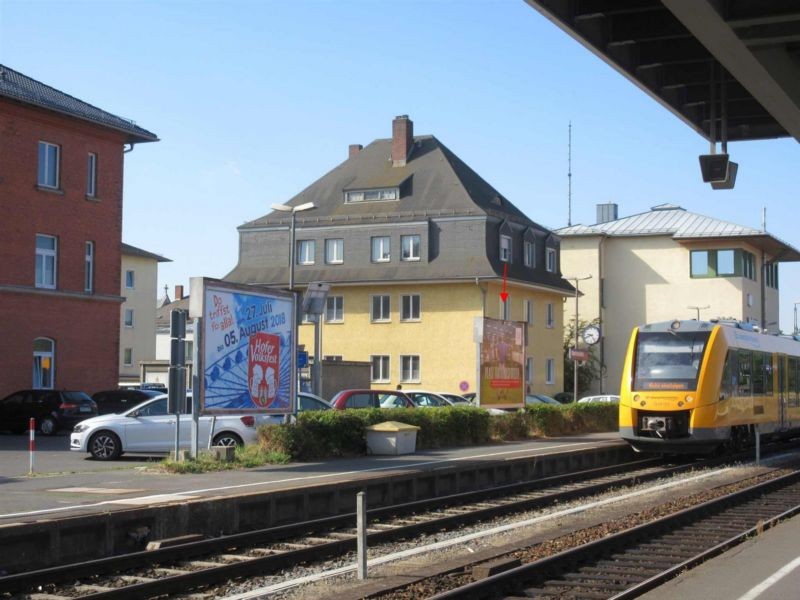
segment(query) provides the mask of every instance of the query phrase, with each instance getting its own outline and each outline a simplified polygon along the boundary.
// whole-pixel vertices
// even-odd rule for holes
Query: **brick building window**
[[[37,234],[36,239],[35,280],[35,287],[51,289],[55,289],[57,281],[57,239],[53,236]]]
[[[59,176],[60,148],[59,146],[48,142],[40,141],[38,148],[38,170],[37,183],[41,186],[57,189],[59,186]]]
[[[85,245],[85,284],[84,291],[88,293],[93,293],[94,271],[94,242],[87,241]]]
[[[88,153],[87,170],[87,182],[86,195],[90,197],[96,197],[96,186],[97,164],[97,155],[93,153]]]
[[[48,338],[36,338],[34,341],[33,364],[33,387],[37,388],[52,389],[54,385],[54,370],[55,344],[53,340]]]

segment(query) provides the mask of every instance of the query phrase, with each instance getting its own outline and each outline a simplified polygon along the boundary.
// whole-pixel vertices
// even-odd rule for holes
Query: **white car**
[[[619,395],[595,395],[593,396],[587,396],[578,400],[578,403],[619,403],[620,399]]]
[[[70,450],[78,452],[88,452],[97,460],[114,460],[124,452],[145,453],[166,453],[174,449],[175,439],[175,415],[167,413],[167,395],[161,395],[142,403],[120,414],[106,414],[82,421],[75,426],[70,438]],[[284,421],[280,415],[249,415],[218,415],[214,422],[213,445],[232,446],[256,442],[256,427],[262,424],[276,424]],[[191,415],[182,414],[180,421],[180,447],[189,449],[191,442]],[[199,447],[207,447],[212,420],[212,416],[201,416],[199,422]]]

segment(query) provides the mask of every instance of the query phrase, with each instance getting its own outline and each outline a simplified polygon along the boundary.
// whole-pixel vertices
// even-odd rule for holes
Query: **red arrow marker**
[[[501,299],[504,303],[506,302],[508,297],[508,293],[506,291],[506,285],[507,269],[508,263],[504,263],[503,284],[503,289],[501,293],[500,294]]]

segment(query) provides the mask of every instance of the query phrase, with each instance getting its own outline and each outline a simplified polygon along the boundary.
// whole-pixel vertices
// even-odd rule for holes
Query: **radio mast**
[[[571,121],[569,121],[568,136],[568,203],[568,220],[567,227],[571,226],[571,179],[572,175],[571,170]]]

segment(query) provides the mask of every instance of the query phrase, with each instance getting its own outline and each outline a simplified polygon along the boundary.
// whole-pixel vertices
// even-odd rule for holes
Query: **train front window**
[[[640,332],[637,341],[634,386],[634,390],[685,390],[696,389],[699,369],[710,332]]]

